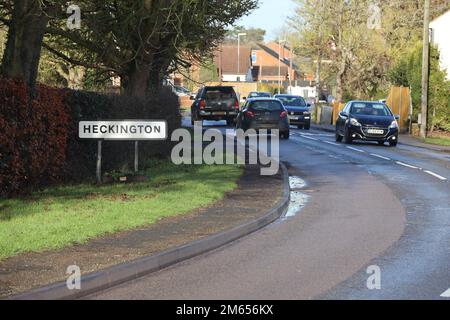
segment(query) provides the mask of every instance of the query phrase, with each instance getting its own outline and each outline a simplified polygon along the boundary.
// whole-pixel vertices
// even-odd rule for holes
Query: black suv
[[[211,120],[217,121],[226,120],[229,126],[233,125],[234,121],[238,114],[240,108],[239,101],[233,87],[225,86],[216,86],[214,87],[205,87],[200,89],[196,97],[190,97],[194,101],[191,107],[191,121],[193,125],[195,121]]]

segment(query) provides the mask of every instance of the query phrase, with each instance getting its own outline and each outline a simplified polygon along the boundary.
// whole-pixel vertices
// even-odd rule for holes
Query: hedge
[[[0,78],[0,197],[14,196],[27,193],[53,184],[77,182],[93,179],[95,171],[96,149],[95,141],[78,140],[78,122],[85,120],[132,119],[167,119],[170,132],[180,127],[181,119],[178,98],[168,90],[164,90],[155,98],[142,99],[119,96],[108,96],[95,93],[52,88],[42,85],[37,86],[37,95],[31,100],[27,86],[19,81]],[[133,142],[114,142],[104,142],[103,156],[104,171],[119,170],[132,164]],[[160,142],[140,142],[140,155],[142,159],[153,157],[164,157],[170,154],[171,143],[167,141]]]

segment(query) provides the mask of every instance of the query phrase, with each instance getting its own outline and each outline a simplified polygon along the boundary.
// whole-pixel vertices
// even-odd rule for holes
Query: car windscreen
[[[233,99],[234,97],[234,90],[231,88],[212,88],[210,89],[206,89],[204,96],[205,100],[222,100]]]
[[[280,102],[276,101],[255,101],[250,104],[249,108],[254,111],[258,112],[259,111],[265,112],[280,111],[284,110],[282,105]]]
[[[388,108],[384,104],[366,103],[353,103],[351,109],[350,113],[353,115],[377,116],[391,116],[392,114]]]
[[[301,97],[282,96],[277,98],[282,101],[285,106],[300,107],[306,107],[307,105],[305,101],[302,97]]]

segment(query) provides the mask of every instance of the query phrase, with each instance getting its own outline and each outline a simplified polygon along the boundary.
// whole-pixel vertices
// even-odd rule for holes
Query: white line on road
[[[363,150],[348,146],[347,147],[347,148],[361,153],[365,153],[365,151]]]
[[[372,153],[371,156],[375,157],[389,161],[391,161],[391,159],[387,157],[380,155]]]
[[[444,292],[441,296],[441,297],[446,298],[450,298],[450,289],[448,289],[448,290]]]
[[[399,165],[413,169],[419,169],[418,167],[411,165],[398,161],[396,163]]]
[[[425,170],[424,172],[439,179],[443,181],[445,181],[448,179],[435,173],[431,171]]]
[[[322,140],[322,142],[332,145],[339,146],[339,144],[333,142]]]
[[[300,135],[301,137],[307,139],[317,141],[319,141],[319,139],[309,137],[302,135]]]

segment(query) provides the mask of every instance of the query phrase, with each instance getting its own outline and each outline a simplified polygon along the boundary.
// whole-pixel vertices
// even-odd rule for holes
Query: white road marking
[[[331,145],[339,146],[339,144],[332,142],[323,140],[323,142]]]
[[[425,170],[424,172],[439,179],[443,181],[445,181],[448,179],[435,173],[431,171]]]
[[[389,161],[391,161],[391,159],[387,157],[381,156],[383,155],[373,154],[372,152],[371,156],[372,156],[382,159]]]
[[[317,141],[319,141],[319,139],[309,137],[302,135],[300,135],[301,137],[307,139]]]
[[[348,146],[347,147],[347,148],[361,153],[365,153],[365,151],[363,150]]]
[[[450,289],[448,289],[448,290],[444,292],[441,296],[441,297],[446,298],[450,298]]]
[[[396,163],[399,165],[413,169],[421,169],[415,166],[411,165],[398,161]]]

